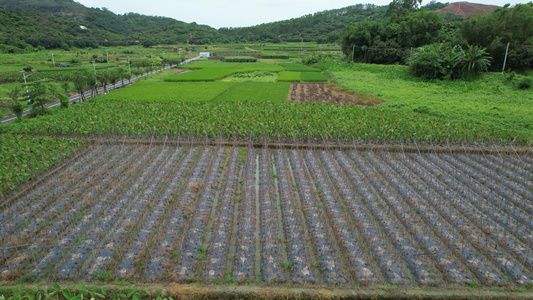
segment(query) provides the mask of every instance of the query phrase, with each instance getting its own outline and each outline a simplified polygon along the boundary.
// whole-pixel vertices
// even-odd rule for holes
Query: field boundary
[[[267,142],[228,141],[198,140],[194,141],[170,139],[113,139],[99,138],[97,139],[83,139],[89,145],[114,145],[118,144],[133,145],[163,145],[184,146],[188,147],[193,146],[225,146],[262,148],[266,147],[272,149],[299,149],[322,150],[344,150],[401,152],[412,153],[455,153],[478,154],[491,154],[495,155],[504,154],[515,154],[520,155],[533,156],[533,148],[522,146],[504,146],[506,145],[477,147],[469,146],[441,146],[434,145],[432,146],[395,145],[391,144],[387,145],[357,144],[324,144],[302,143],[285,143],[281,142],[277,143]]]
[[[309,286],[295,287],[275,287],[253,286],[218,285],[157,284],[113,285],[105,284],[101,285],[87,283],[87,287],[107,290],[107,294],[120,292],[124,290],[133,290],[138,291],[142,298],[154,298],[163,295],[177,299],[368,299],[377,300],[402,299],[531,299],[533,292],[495,291],[489,289],[473,288],[462,288],[458,289],[448,288],[414,288],[410,287],[400,288],[386,286],[367,288],[326,288]],[[8,282],[0,282],[3,287],[3,291],[35,288],[43,290],[52,286],[52,284],[28,285],[12,285]],[[76,291],[78,283],[61,284],[61,288],[66,288]]]

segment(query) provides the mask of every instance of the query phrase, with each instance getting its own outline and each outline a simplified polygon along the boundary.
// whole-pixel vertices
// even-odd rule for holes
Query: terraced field
[[[0,222],[0,280],[15,280],[22,277],[52,281],[127,279],[136,282],[249,282],[257,284],[336,286],[353,287],[362,285],[433,286],[445,287],[477,284],[485,286],[524,286],[533,284],[533,158],[527,155],[462,152],[406,152],[313,149],[232,147],[200,145],[188,146],[117,143],[91,146],[80,158],[62,167],[16,196],[1,203]]]

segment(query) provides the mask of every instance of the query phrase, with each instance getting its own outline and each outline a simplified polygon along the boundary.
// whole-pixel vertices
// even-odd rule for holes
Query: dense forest
[[[507,67],[511,69],[533,68],[533,3],[525,4],[519,4],[513,7],[506,6],[486,15],[479,15],[460,21],[453,21],[447,20],[441,15],[433,11],[418,7],[418,2],[409,0],[394,0],[388,7],[385,17],[379,19],[354,23],[348,26],[341,39],[345,55],[354,61],[370,63],[392,64],[397,63],[408,63],[421,46],[433,45],[437,47],[427,48],[439,52],[427,57],[427,63],[434,61],[442,61],[443,66],[453,56],[452,48],[465,50],[474,46],[482,52],[492,58],[491,66],[492,70],[502,70],[506,50],[509,43]]]
[[[234,28],[222,28],[218,31],[229,37],[232,41],[239,42],[255,41],[276,43],[285,42],[290,42],[311,41],[323,44],[337,42],[344,30],[347,24],[358,22],[365,20],[375,20],[381,18],[385,15],[386,10],[386,6],[376,6],[372,4],[360,4],[334,10],[329,10],[288,20],[281,21],[263,24],[250,27]]]
[[[322,43],[336,43],[342,35],[347,25],[357,22],[380,19],[384,17],[388,7],[369,4],[359,4],[339,9],[329,10],[292,19],[248,27],[215,29],[209,26],[182,22],[170,18],[149,16],[132,13],[117,15],[105,8],[88,8],[72,0],[0,0],[0,12],[3,52],[16,52],[27,51],[32,48],[89,47],[115,45],[130,45],[138,43],[148,46],[156,44],[190,43],[199,44],[222,43],[263,42],[278,43],[308,41]],[[433,1],[426,6],[434,9],[443,8],[446,4]]]

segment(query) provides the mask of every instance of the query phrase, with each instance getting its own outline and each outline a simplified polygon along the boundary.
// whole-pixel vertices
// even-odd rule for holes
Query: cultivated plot
[[[416,286],[460,286],[474,283],[487,286],[523,286],[533,283],[533,160],[530,156],[459,153],[406,153],[402,152],[276,148],[250,148],[197,145],[188,147],[172,145],[131,145],[125,144],[94,146],[83,156],[49,176],[17,198],[3,201],[0,216],[0,280],[15,280],[21,277],[48,280],[96,280],[123,279],[141,282],[249,282],[260,284],[342,286],[385,284]]]

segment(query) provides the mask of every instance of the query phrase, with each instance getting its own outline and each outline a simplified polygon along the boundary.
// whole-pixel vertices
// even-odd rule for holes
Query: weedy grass
[[[533,89],[519,90],[508,77],[498,73],[487,73],[474,80],[468,81],[463,80],[447,81],[426,81],[415,77],[410,74],[407,66],[393,66],[362,64],[352,64],[332,62],[319,64],[321,68],[326,70],[332,80],[336,81],[341,87],[350,90],[358,91],[377,96],[387,102],[381,106],[385,109],[413,112],[425,116],[439,117],[445,120],[461,121],[472,126],[484,126],[496,131],[508,131],[513,135],[523,137],[533,143]]]

